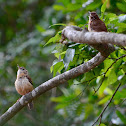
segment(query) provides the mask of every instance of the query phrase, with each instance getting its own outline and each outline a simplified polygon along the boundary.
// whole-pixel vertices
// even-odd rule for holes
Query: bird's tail
[[[29,103],[28,102],[28,107],[30,110],[34,108],[34,106],[33,101]]]

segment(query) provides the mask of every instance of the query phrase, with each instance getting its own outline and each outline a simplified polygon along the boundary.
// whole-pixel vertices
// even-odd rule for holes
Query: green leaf
[[[93,110],[93,105],[91,104],[86,104],[85,109],[85,119],[87,119],[91,114]]]
[[[107,72],[105,71],[109,68],[107,67],[110,67],[113,62],[114,61],[110,59],[106,59],[104,62],[104,69],[101,71]]]
[[[124,58],[123,56],[123,61],[126,61],[126,55]]]
[[[113,91],[109,88],[107,88],[104,90],[108,93],[106,94],[113,95]]]
[[[59,5],[54,5],[53,8],[58,11],[63,10],[61,11],[67,12],[79,10],[82,6],[82,4],[77,4],[76,2],[76,4],[69,2],[71,3],[67,3],[65,6]]]
[[[63,4],[65,7],[69,2],[70,4],[70,0],[57,0],[58,2]]]
[[[61,5],[54,5],[53,8],[58,11],[63,10],[65,10],[65,7]]]
[[[69,66],[70,61],[72,61],[75,53],[75,49],[67,49],[65,56],[63,60],[64,65],[67,70],[68,64]]]
[[[57,62],[56,64],[51,66],[50,71],[52,72],[53,70],[53,77],[55,77],[57,72],[61,73],[59,72],[63,69],[64,65],[63,62]]]
[[[83,110],[84,110],[84,106],[83,108],[84,105],[83,104],[79,104],[75,111],[76,111],[76,113],[79,117],[81,115]]]
[[[116,110],[116,113],[117,115],[121,120],[125,125],[126,123],[126,119],[124,115],[118,110]]]
[[[50,39],[49,40],[44,46],[45,46],[51,43],[55,43],[60,41],[61,37],[61,35],[62,31],[59,31],[55,36]]]
[[[101,8],[101,12],[104,13],[106,9],[106,7],[108,0],[106,0],[102,6]]]
[[[121,92],[119,91],[118,90],[115,96],[114,99],[118,99],[119,100],[125,98],[126,98],[126,92],[125,94],[126,90],[126,89],[123,89]]]
[[[123,74],[120,79],[121,80],[119,80],[122,85],[126,84],[126,75],[124,74]]]
[[[121,28],[126,28],[126,24],[125,23],[121,23],[117,22],[116,21],[115,26],[123,27]]]
[[[38,25],[36,25],[37,30],[40,32],[44,32],[45,30],[42,26]]]
[[[99,101],[98,104],[101,105],[106,103],[111,97],[112,96],[106,96],[106,97]]]
[[[68,10],[66,11],[75,11],[81,8],[83,6],[80,4],[76,4],[70,3],[68,4],[66,9]]]
[[[51,25],[48,27],[51,28],[53,26],[65,26],[67,25],[62,23],[59,23]]]
[[[64,47],[65,47],[62,43],[58,43],[57,42],[56,46],[55,50],[56,48],[56,53],[59,52],[57,53],[61,53],[67,50],[65,49],[64,51]]]
[[[101,14],[103,18],[103,15],[106,9],[106,7],[108,0],[106,0],[102,6],[101,9]]]
[[[59,103],[56,107],[56,109],[60,109],[64,108],[68,106],[68,104],[64,103],[60,104]],[[69,104],[70,104],[70,103],[69,102]]]
[[[98,92],[99,94],[97,95],[102,96],[105,89],[108,85],[107,81],[105,80],[107,79],[105,79],[102,84]]]
[[[102,3],[97,0],[95,0],[95,2],[90,3],[92,4],[87,5],[85,9],[87,10],[94,11],[96,8],[100,7],[101,4]]]
[[[64,96],[59,96],[61,97],[51,97],[51,101],[56,102],[63,102],[64,101],[63,97],[64,99]]]
[[[58,52],[59,53],[55,53],[55,55],[59,60],[59,56],[65,55],[66,53],[66,51],[64,51],[60,53]]]
[[[123,71],[126,73],[126,61],[122,66]]]
[[[112,84],[116,82],[118,77],[117,76],[114,70],[112,68],[111,73],[110,71],[108,76],[107,74],[107,82],[108,84]]]
[[[116,14],[112,13],[107,13],[109,14],[105,15],[105,22],[108,24],[112,23],[112,21],[116,20],[117,23],[118,19],[118,18]]]
[[[74,93],[70,93],[68,90],[67,88],[66,91],[62,93],[66,93],[67,90],[67,94],[69,95],[65,96],[53,97],[52,96],[51,101],[58,102],[59,103],[56,107],[56,109],[59,109],[67,107],[70,103],[71,105],[71,101],[75,101],[72,99],[75,99],[76,95]],[[64,90],[65,90],[65,89],[64,88]]]
[[[124,3],[118,3],[116,4],[119,10],[123,11],[121,12],[126,12],[126,2],[122,2]]]
[[[95,76],[93,72],[91,71],[88,72],[84,74],[84,78],[82,78],[81,82],[90,80],[91,79]]]
[[[100,126],[107,126],[105,124],[101,123]]]

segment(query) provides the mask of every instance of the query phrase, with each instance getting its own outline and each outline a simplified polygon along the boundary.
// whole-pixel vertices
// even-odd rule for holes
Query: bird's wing
[[[107,29],[103,21],[99,20],[92,22],[90,27],[91,27],[92,30],[98,32],[102,32],[103,31],[107,32]]]
[[[33,85],[32,80],[28,75],[26,76],[30,83]]]

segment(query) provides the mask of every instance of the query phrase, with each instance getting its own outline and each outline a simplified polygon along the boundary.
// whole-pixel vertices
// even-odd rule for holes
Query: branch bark
[[[62,34],[67,38],[72,41],[80,43],[93,44],[99,44],[103,43],[110,44],[108,43],[122,46],[126,46],[126,35],[122,34],[113,33],[109,32],[88,32],[83,29],[80,28],[76,26],[66,26],[68,27],[64,28]]]
[[[58,86],[59,85],[60,85],[69,80],[76,77],[89,71],[97,66],[105,60],[105,57],[100,54],[102,53],[98,53],[97,55],[87,62],[83,63],[83,64],[68,71],[64,72],[64,73],[57,76],[49,80],[37,87],[31,92],[21,97],[22,98],[11,107],[2,115],[0,117],[0,126],[4,125],[4,124],[20,111],[27,103],[31,101],[35,98],[39,97],[41,95],[45,92],[53,88]]]
[[[104,56],[100,51],[96,56],[89,60],[88,62],[86,62],[81,65],[63,73],[63,74],[61,74],[45,82],[46,82],[35,88],[33,91],[21,97],[21,99],[13,105],[13,106],[8,109],[3,115],[0,116],[0,126],[4,125],[7,121],[10,120],[14,115],[16,115],[28,102],[31,102],[32,100],[40,96],[40,95],[42,95],[43,93],[53,88],[56,87],[59,85],[63,84],[65,82],[91,70],[91,69],[95,68],[97,66],[101,63],[106,59],[106,57],[112,52],[114,51],[114,47],[110,45],[109,48],[106,50],[104,49],[104,51],[107,54]],[[101,42],[109,43],[107,41],[110,41],[110,43],[114,41],[114,43],[118,44],[118,42],[120,42],[120,41],[123,40],[123,44],[122,45],[125,45],[126,42],[126,36],[125,35],[121,35],[121,34],[119,36],[117,34],[116,35],[112,33],[96,33],[95,32],[94,33],[92,32],[91,34],[90,32],[84,32],[84,30],[80,29],[80,28],[73,26],[70,27],[70,26],[67,27],[63,30],[63,36],[68,38],[68,39],[73,40],[74,42],[79,42],[79,43],[88,43],[88,44],[101,43]],[[102,48],[98,50],[102,50],[104,48],[104,46],[102,47],[102,46],[100,46]],[[116,38],[111,37],[111,35],[115,36]],[[119,37],[119,36],[123,36],[123,39]],[[121,40],[119,41],[118,36]],[[117,35],[118,37],[116,37]],[[123,40],[125,38],[125,40]],[[117,39],[117,42],[116,42]]]

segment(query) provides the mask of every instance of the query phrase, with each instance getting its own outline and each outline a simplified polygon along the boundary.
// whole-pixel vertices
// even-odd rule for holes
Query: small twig
[[[113,99],[116,93],[121,85],[121,83],[119,83],[119,84],[115,91],[110,100],[104,108],[101,113],[98,117],[96,121],[94,122],[92,126],[96,125],[94,124],[97,123],[100,118],[102,118],[102,116],[105,111]]]
[[[74,84],[75,85],[83,84],[88,83],[92,82],[91,81],[99,76],[101,76],[103,74],[96,76],[92,78],[91,79],[80,83]]]
[[[105,74],[106,74],[111,67],[120,59],[124,57],[126,57],[126,53],[125,55],[121,56],[114,61],[106,71]]]
[[[89,82],[85,87],[77,96],[70,100],[64,102],[68,102],[66,103],[74,101],[75,99],[79,98],[80,95],[80,98],[82,94],[83,96],[83,93],[87,88],[89,84]]]
[[[93,88],[94,92],[96,93],[96,91],[94,87]]]
[[[99,125],[97,126],[100,126],[102,120],[102,116],[101,114]]]
[[[116,60],[116,58],[112,58],[108,57],[108,59],[111,59]]]
[[[122,105],[126,100],[126,97],[120,104],[115,106],[115,110],[116,109]]]
[[[105,78],[105,72],[101,83],[99,86],[95,91],[93,95],[99,90]]]
[[[107,69],[104,74],[103,79],[101,83],[97,89],[96,89],[94,94],[99,90],[105,78],[105,76],[109,69],[120,59],[124,57],[126,57],[126,54],[116,59],[115,60]]]

